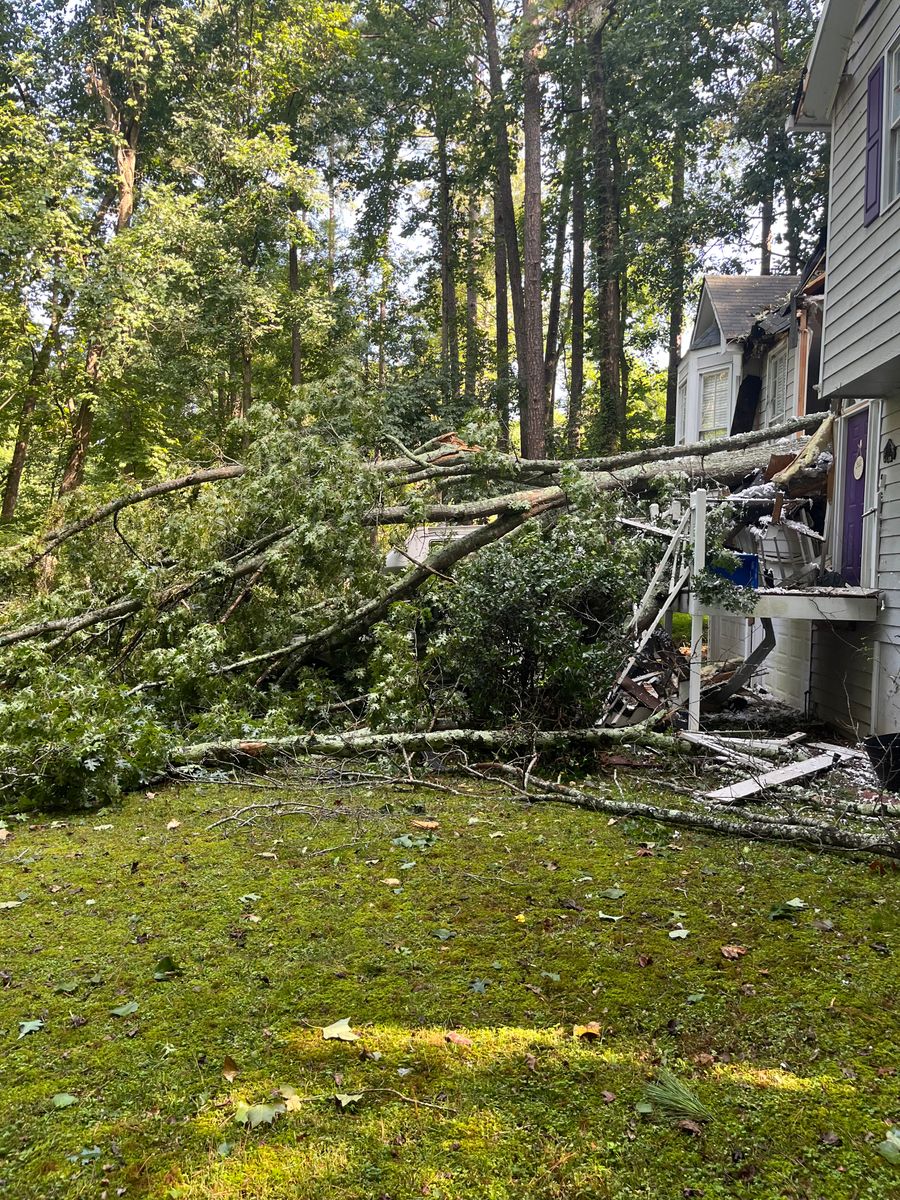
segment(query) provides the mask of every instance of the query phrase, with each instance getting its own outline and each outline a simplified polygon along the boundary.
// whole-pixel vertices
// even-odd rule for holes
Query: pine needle
[[[667,1068],[663,1067],[659,1070],[656,1081],[648,1084],[645,1090],[646,1098],[666,1114],[679,1119],[690,1119],[696,1121],[707,1121],[712,1119],[712,1115],[704,1106],[692,1091]]]

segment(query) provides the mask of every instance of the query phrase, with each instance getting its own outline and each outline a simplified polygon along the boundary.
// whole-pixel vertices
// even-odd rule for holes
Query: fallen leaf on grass
[[[52,1098],[52,1102],[55,1108],[61,1109],[69,1107],[77,1103],[77,1097],[68,1093],[57,1093]]]
[[[172,980],[184,974],[183,969],[177,966],[171,956],[167,955],[162,957],[157,961],[154,972],[154,980],[159,982]]]
[[[525,1064],[528,1069],[535,1072],[537,1068],[537,1060],[535,1054],[527,1054],[525,1057]]]
[[[834,1147],[841,1145],[842,1141],[841,1137],[835,1131],[827,1131],[822,1134],[819,1139],[820,1143],[825,1146]]]
[[[222,1065],[222,1076],[229,1082],[233,1082],[239,1072],[239,1068],[231,1056],[226,1055]]]
[[[334,1098],[341,1111],[356,1103],[363,1098],[363,1093],[353,1094],[336,1093]]]
[[[676,1128],[684,1132],[689,1133],[694,1136],[701,1136],[703,1132],[702,1128],[696,1121],[689,1119],[682,1119],[677,1121]]]
[[[591,1021],[583,1025],[573,1025],[573,1036],[577,1039],[592,1040],[600,1037],[602,1032],[599,1022],[595,1021]]]
[[[469,985],[471,990],[477,994],[484,994],[491,981],[483,979],[476,979]]]
[[[801,899],[796,897],[776,906],[770,911],[770,919],[773,920],[789,918],[793,916],[798,912],[807,908],[807,904]]]
[[[54,994],[73,994],[77,989],[77,981],[68,981],[58,984],[54,989]]]
[[[615,923],[626,919],[621,915],[613,915],[607,914],[602,911],[598,911],[598,919],[608,921]]]
[[[234,1118],[236,1123],[248,1125],[252,1129],[261,1124],[272,1124],[277,1116],[285,1112],[287,1108],[283,1103],[248,1105],[242,1100],[237,1107]]]
[[[445,1040],[450,1043],[464,1047],[469,1047],[473,1045],[472,1040],[464,1035],[456,1031],[449,1031],[445,1036]]]
[[[900,1128],[894,1128],[889,1131],[886,1139],[876,1145],[877,1152],[892,1165],[900,1165]]]
[[[688,937],[690,932],[688,929],[682,928],[670,930],[668,935],[670,939],[684,939]]]
[[[181,822],[178,820],[173,818],[172,820],[167,823],[166,828],[169,831],[173,831],[181,826]]]
[[[738,945],[727,945],[721,947],[721,952],[724,958],[728,960],[736,960],[747,954],[748,951],[746,947]]]
[[[360,1035],[350,1028],[350,1018],[343,1018],[322,1029],[323,1040],[339,1040],[351,1042],[359,1039]]]
[[[618,900],[624,897],[626,893],[625,890],[617,887],[610,887],[597,893],[600,897],[612,900]]]
[[[282,1084],[277,1090],[284,1101],[284,1110],[287,1112],[295,1112],[300,1111],[302,1104],[302,1099],[292,1086]]]
[[[637,964],[641,969],[649,966],[653,963],[653,959],[651,955],[638,955]]]
[[[601,1092],[601,1097],[606,1104],[613,1103],[616,1099],[616,1094],[610,1091],[605,1090]]]
[[[0,827],[0,842],[5,842],[11,835],[11,831],[5,827]]]
[[[412,820],[412,826],[417,829],[431,831],[439,829],[439,822],[435,820],[425,819]]]
[[[22,901],[17,900],[7,901],[0,902],[0,909],[13,909],[22,905]]]
[[[381,883],[392,888],[396,888],[401,886],[401,880],[396,878],[386,878],[381,881]]]
[[[44,1026],[44,1021],[41,1019],[35,1019],[31,1020],[19,1021],[19,1033],[18,1038],[21,1039],[29,1035],[40,1031]]]
[[[111,1015],[122,1018],[129,1016],[138,1011],[138,1002],[130,1001],[110,1010]]]
[[[449,929],[441,928],[435,931],[435,935],[439,940],[444,941],[450,940],[456,937],[456,933]]]

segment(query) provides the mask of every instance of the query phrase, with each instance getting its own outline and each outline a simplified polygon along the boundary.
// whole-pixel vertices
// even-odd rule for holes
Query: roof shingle
[[[704,279],[719,324],[726,340],[734,340],[748,335],[759,315],[784,303],[801,280],[798,275],[737,276],[711,275]]]

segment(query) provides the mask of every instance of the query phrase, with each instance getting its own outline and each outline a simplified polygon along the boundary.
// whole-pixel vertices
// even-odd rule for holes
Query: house
[[[675,440],[684,444],[776,426],[792,417],[827,408],[818,395],[825,266],[824,240],[817,248],[801,276],[707,276],[703,282],[693,333],[680,367]],[[774,585],[787,586],[812,582],[819,572],[826,507],[822,504],[787,507],[783,521],[761,521],[735,535],[730,543],[735,549],[760,555]],[[810,620],[777,617],[772,619],[775,643],[756,679],[781,701],[801,710],[807,710],[812,654],[812,632]],[[762,622],[720,612],[708,618],[708,661],[721,663],[747,659],[763,639]]]
[[[874,622],[839,629],[820,622],[813,625],[809,697],[811,709],[827,720],[863,735],[900,732],[900,453],[900,143],[900,0],[826,0],[789,126],[795,131],[820,130],[830,134],[832,165],[828,220],[828,274],[824,305],[819,396],[836,411],[835,463],[828,535],[832,565],[850,582],[877,589],[881,600]]]

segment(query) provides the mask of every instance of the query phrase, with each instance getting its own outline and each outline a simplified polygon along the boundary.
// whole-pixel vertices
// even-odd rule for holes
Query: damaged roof
[[[731,341],[747,337],[761,315],[785,303],[800,281],[800,275],[734,276],[712,275],[705,278],[705,285],[719,325],[726,340]]]

